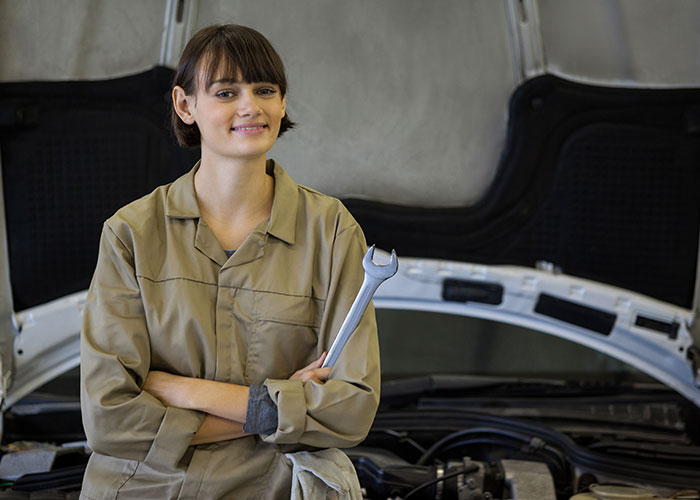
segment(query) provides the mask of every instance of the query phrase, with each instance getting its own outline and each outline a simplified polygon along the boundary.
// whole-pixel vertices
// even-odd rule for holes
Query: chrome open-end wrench
[[[375,246],[373,244],[367,251],[363,259],[363,268],[365,272],[363,283],[346,317],[343,322],[337,335],[324,361],[322,367],[333,366],[351,335],[353,333],[379,285],[387,279],[395,275],[398,269],[398,262],[396,252],[392,251],[390,261],[386,266],[381,266],[374,263],[373,260]]]

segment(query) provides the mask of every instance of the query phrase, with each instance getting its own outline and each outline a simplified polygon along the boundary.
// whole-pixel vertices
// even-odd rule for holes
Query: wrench
[[[392,250],[392,252],[389,264],[382,266],[376,264],[372,261],[374,253],[375,245],[372,245],[367,251],[362,262],[365,273],[362,285],[346,317],[343,322],[337,335],[324,361],[322,367],[333,366],[351,335],[356,328],[363,314],[376,290],[381,283],[387,279],[395,275],[398,269],[398,264],[396,252]]]

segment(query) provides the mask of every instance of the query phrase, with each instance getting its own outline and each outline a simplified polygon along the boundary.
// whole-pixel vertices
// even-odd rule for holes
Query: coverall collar
[[[298,208],[298,186],[278,163],[273,160],[267,160],[267,172],[272,172],[275,180],[273,203],[269,220],[265,232],[289,244],[294,244],[295,240],[297,212]],[[200,165],[199,160],[190,172],[174,181],[167,194],[166,215],[171,218],[184,219],[201,218],[201,213],[197,201],[194,188],[194,176]]]

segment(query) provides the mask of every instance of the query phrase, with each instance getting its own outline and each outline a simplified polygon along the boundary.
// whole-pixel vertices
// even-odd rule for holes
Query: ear
[[[286,96],[284,96],[281,103],[282,105],[283,117],[286,112]]]
[[[185,92],[183,88],[179,86],[175,86],[172,91],[173,106],[175,111],[179,117],[185,124],[190,125],[194,124],[195,120],[192,111],[194,103],[194,96],[188,96]]]

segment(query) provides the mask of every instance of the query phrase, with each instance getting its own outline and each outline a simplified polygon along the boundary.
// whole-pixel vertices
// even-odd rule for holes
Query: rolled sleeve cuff
[[[148,464],[157,464],[174,468],[182,458],[205,417],[205,413],[173,407],[168,407],[151,447],[145,458],[144,462]]]
[[[263,438],[264,441],[270,443],[289,444],[298,443],[301,436],[304,431],[306,415],[306,398],[302,381],[298,380],[287,380],[267,379],[264,384],[267,388],[270,397],[277,406],[278,410],[278,426],[275,432]]]

